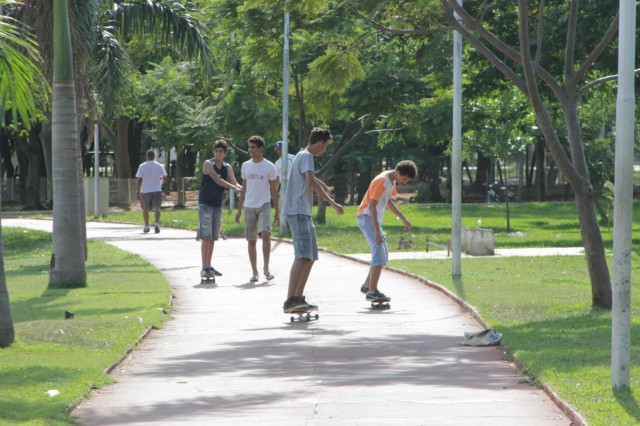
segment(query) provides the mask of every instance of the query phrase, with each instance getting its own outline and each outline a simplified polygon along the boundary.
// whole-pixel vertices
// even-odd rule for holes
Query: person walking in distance
[[[329,188],[319,179],[315,175],[314,157],[322,156],[333,140],[330,131],[322,128],[314,128],[311,132],[307,147],[299,151],[293,161],[287,189],[283,206],[283,213],[291,230],[294,246],[294,260],[291,268],[287,298],[282,309],[286,313],[301,309],[314,310],[319,308],[308,302],[304,294],[305,287],[314,262],[318,259],[318,250],[315,227],[312,220],[313,198],[314,191],[336,210],[338,215],[342,215],[344,211],[342,206],[334,201],[331,197]]]
[[[283,173],[282,160],[282,151],[283,141],[277,141],[275,145],[275,150],[278,156],[278,158],[274,164],[276,168],[277,173],[276,184],[276,188],[279,188],[283,178],[282,171]],[[295,157],[295,156],[288,152],[287,157],[287,177],[289,177],[291,170],[291,166]]]
[[[235,220],[239,223],[244,208],[245,214],[244,222],[245,230],[245,236],[248,242],[248,252],[252,270],[251,282],[257,282],[259,278],[257,263],[257,240],[259,236],[262,240],[263,272],[267,280],[272,280],[275,276],[270,272],[269,265],[271,246],[271,201],[275,209],[274,225],[279,226],[279,215],[278,196],[276,186],[277,173],[274,164],[263,158],[264,140],[261,136],[253,135],[248,140],[248,149],[251,159],[243,163],[241,167],[242,185],[242,192]]]
[[[202,267],[200,275],[204,278],[223,275],[213,267],[211,263],[215,244],[221,232],[223,202],[226,188],[240,193],[242,188],[237,182],[232,167],[224,161],[227,150],[227,143],[223,140],[216,140],[213,144],[213,158],[205,160],[203,164],[201,184],[198,197],[199,209],[199,221],[198,236],[201,241],[201,253]]]
[[[382,229],[382,220],[387,207],[403,222],[405,230],[411,230],[410,223],[390,198],[397,194],[396,184],[404,185],[417,176],[417,169],[415,163],[409,160],[403,160],[396,165],[395,169],[382,172],[373,179],[358,209],[357,218],[358,225],[362,232],[371,251],[372,257],[369,271],[364,284],[361,287],[361,292],[366,294],[366,299],[371,301],[382,299],[391,299],[378,290],[378,283],[381,273],[382,267],[387,265],[388,257],[388,250],[385,235]]]
[[[153,207],[155,217],[154,232],[159,234],[160,230],[159,224],[161,212],[162,195],[162,188],[167,182],[167,174],[163,165],[155,161],[155,151],[149,150],[146,154],[147,161],[139,165],[136,175],[137,181],[137,189],[136,193],[141,205],[144,223],[144,227],[143,232],[147,234],[150,230],[149,225],[149,211]]]

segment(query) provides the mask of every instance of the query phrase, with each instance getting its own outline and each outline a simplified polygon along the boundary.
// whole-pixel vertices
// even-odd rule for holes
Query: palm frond
[[[26,128],[30,127],[33,115],[40,111],[35,99],[39,95],[41,99],[47,99],[49,91],[49,86],[37,65],[40,61],[36,43],[33,36],[25,32],[20,23],[7,16],[0,16],[0,104],[3,110],[10,110],[14,121],[20,118]],[[0,125],[4,125],[4,112],[0,116]]]
[[[211,75],[213,71],[213,57],[198,20],[193,17],[193,12],[175,0],[132,0],[126,2],[114,3],[112,8],[113,22],[114,27],[118,28],[126,38],[133,34],[151,34],[159,36],[162,44],[176,46],[188,59],[199,58],[206,75]]]

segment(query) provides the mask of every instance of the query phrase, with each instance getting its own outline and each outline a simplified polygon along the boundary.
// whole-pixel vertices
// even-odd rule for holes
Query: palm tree
[[[26,0],[21,17],[37,31],[45,63],[46,74],[53,74],[54,86],[52,119],[53,129],[51,148],[54,209],[53,243],[49,281],[49,288],[85,286],[86,233],[80,152],[78,139],[79,119],[85,114],[76,107],[88,105],[94,118],[98,119],[95,105],[94,92],[103,103],[105,110],[112,108],[113,94],[127,77],[126,70],[129,61],[116,36],[120,34],[128,35],[133,32],[157,35],[175,47],[184,47],[189,55],[201,57],[205,69],[211,69],[211,55],[198,23],[181,4],[173,0],[133,0],[129,1],[99,0]],[[54,16],[54,38],[51,37],[51,16]],[[128,166],[129,160],[120,159],[119,164]]]
[[[33,36],[26,34],[21,27],[20,23],[6,16],[0,16],[0,127],[4,125],[4,105],[11,105],[10,111],[15,122],[19,118],[26,127],[31,125],[31,117],[38,109],[34,93],[48,93],[48,87],[46,81],[36,65],[40,60],[38,51]],[[3,259],[3,249],[1,219],[0,220],[0,347],[4,347],[13,343],[15,335]]]
[[[52,139],[52,162],[54,202],[53,211],[53,227],[52,250],[49,275],[49,288],[68,288],[85,286],[86,282],[84,213],[84,199],[80,183],[82,179],[79,144],[73,57],[67,0],[54,0],[53,5],[53,66]]]

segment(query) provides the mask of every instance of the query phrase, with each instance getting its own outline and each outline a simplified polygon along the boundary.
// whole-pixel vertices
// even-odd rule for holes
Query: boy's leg
[[[211,267],[211,261],[215,242],[212,240],[201,240],[201,249],[202,269],[206,268]]]
[[[261,235],[262,240],[262,244],[263,264],[264,265],[263,270],[265,276],[270,277],[270,270],[269,266],[271,247],[271,235],[267,232],[263,232]]]
[[[251,240],[249,241],[248,242],[248,253],[251,266],[252,270],[252,278],[258,279],[257,278],[259,277],[257,267],[257,240]]]
[[[248,244],[248,253],[252,271],[252,281],[257,281],[258,277],[259,277],[257,267],[257,251],[258,225],[258,214],[257,209],[251,208],[245,208],[244,223],[245,221],[245,234]]]
[[[265,203],[258,211],[257,225],[258,233],[262,241],[263,267],[263,271],[268,280],[271,276],[269,266],[270,262],[271,242],[271,207],[270,203]]]
[[[295,296],[302,296],[311,270],[314,263],[314,261],[307,259],[295,259],[291,267],[289,283],[288,298]]]
[[[143,216],[144,224],[147,229],[149,226],[149,211],[148,209],[143,207],[143,213],[142,211]]]
[[[382,266],[372,266],[369,271],[369,272],[366,283],[369,292],[376,291],[378,288],[378,282],[381,274]]]

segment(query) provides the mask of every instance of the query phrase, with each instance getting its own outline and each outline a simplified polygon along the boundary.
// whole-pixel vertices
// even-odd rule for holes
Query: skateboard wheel
[[[318,320],[319,319],[319,315],[317,314],[315,314],[315,319]]]
[[[292,322],[292,324],[295,320],[295,319],[292,315],[290,318],[290,322]]]

